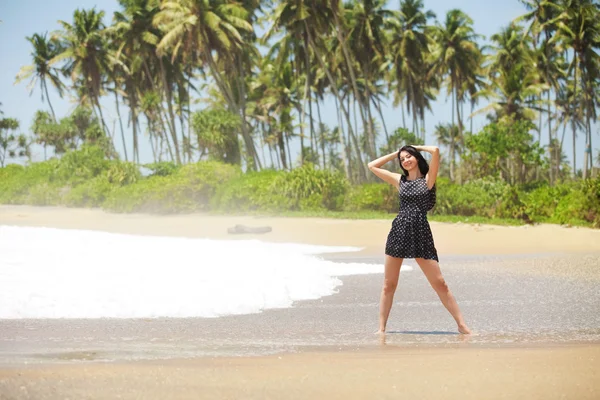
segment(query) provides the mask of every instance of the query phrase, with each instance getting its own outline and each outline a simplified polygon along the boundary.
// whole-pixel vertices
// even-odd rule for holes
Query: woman
[[[427,218],[427,213],[436,203],[436,179],[439,167],[439,148],[434,146],[404,146],[399,150],[370,162],[367,166],[375,175],[397,188],[399,192],[400,210],[393,222],[387,239],[385,253],[385,273],[380,305],[379,333],[385,333],[387,322],[392,305],[402,263],[404,258],[414,258],[444,305],[456,321],[460,334],[470,334],[471,332],[464,320],[457,303],[446,283],[439,268],[437,252],[434,245],[433,238]],[[380,168],[385,164],[396,158],[399,160],[403,175]],[[431,165],[428,164],[419,151],[429,152],[432,156]]]

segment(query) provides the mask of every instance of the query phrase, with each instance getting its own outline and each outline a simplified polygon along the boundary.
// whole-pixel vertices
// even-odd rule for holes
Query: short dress
[[[426,213],[436,205],[436,185],[432,189],[428,189],[425,177],[418,178],[414,180],[407,180],[403,174],[399,183],[399,212],[393,221],[386,243],[385,254],[391,256],[399,258],[421,258],[439,261],[432,234]]]

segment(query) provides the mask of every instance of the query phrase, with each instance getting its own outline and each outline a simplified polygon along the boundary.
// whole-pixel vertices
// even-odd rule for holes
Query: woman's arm
[[[381,168],[384,164],[397,158],[398,154],[398,150],[394,152],[389,154],[381,157],[368,163],[368,167],[376,176],[385,181],[393,185],[394,187],[399,188],[399,182],[401,175]]]
[[[426,176],[426,180],[428,188],[431,189],[435,184],[439,168],[440,156],[439,148],[436,146],[413,146],[418,150],[427,152],[432,155],[431,161],[429,165],[429,171]]]

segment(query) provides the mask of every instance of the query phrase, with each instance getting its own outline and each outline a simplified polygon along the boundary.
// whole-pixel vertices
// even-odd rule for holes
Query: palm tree
[[[515,22],[525,21],[529,22],[525,32],[526,37],[530,35],[533,41],[534,51],[534,65],[540,72],[540,81],[547,84],[550,89],[546,91],[547,99],[547,107],[548,143],[559,142],[553,137],[551,103],[550,98],[552,88],[556,93],[560,84],[559,81],[564,74],[561,68],[561,59],[555,43],[551,43],[550,40],[557,28],[554,19],[559,15],[560,7],[556,1],[546,0],[520,0],[529,12],[517,18]],[[550,182],[554,182],[554,176],[555,168],[553,164],[550,169]],[[541,135],[541,112],[540,115],[540,123],[539,132]],[[540,37],[543,32],[544,36],[540,44]],[[550,160],[559,160],[551,155]],[[555,147],[549,146],[549,150]],[[561,167],[558,164],[556,168]]]
[[[392,20],[392,26],[390,30],[390,55],[387,64],[391,66],[391,77],[389,82],[393,82],[394,104],[404,103],[407,112],[413,116],[413,131],[418,132],[417,126],[419,117],[423,119],[425,110],[433,96],[431,89],[436,87],[437,83],[427,73],[430,68],[429,61],[430,47],[432,41],[429,31],[428,21],[436,16],[431,10],[423,11],[423,0],[402,0],[400,4],[400,9],[396,20]],[[404,120],[404,112],[402,107],[403,122]]]
[[[17,154],[14,148],[15,143],[13,142],[17,141],[17,137],[13,134],[9,134],[10,131],[16,131],[19,127],[19,121],[13,118],[5,118],[0,120],[0,168],[4,168],[7,157],[15,157]],[[20,137],[18,141],[20,145],[22,140]]]
[[[465,100],[466,89],[477,80],[477,75],[481,67],[481,53],[476,41],[479,35],[475,34],[472,26],[474,21],[459,9],[448,10],[444,25],[437,24],[433,31],[433,35],[436,45],[435,49],[432,54],[434,65],[432,72],[447,78],[447,88],[452,97],[456,112],[456,119],[458,123],[459,135],[463,136],[463,124],[460,111],[461,105]],[[452,124],[454,124],[454,106],[453,108]]]
[[[99,100],[102,93],[105,73],[109,68],[109,56],[104,34],[104,25],[102,21],[104,15],[103,11],[77,9],[74,13],[72,24],[63,21],[59,21],[64,30],[60,35],[63,52],[52,59],[50,65],[63,60],[67,62],[65,70],[71,77],[75,87],[79,82],[84,93],[96,108],[103,126],[105,133],[109,132],[105,122]]]
[[[245,98],[245,93],[240,93],[245,85],[244,72],[247,68],[248,50],[242,32],[254,32],[250,21],[252,17],[247,9],[238,3],[228,2],[211,2],[203,0],[175,0],[161,3],[161,10],[154,19],[154,24],[165,33],[157,47],[159,55],[170,53],[173,61],[179,54],[186,60],[190,60],[201,67],[207,67],[232,112],[240,116],[242,133],[246,148],[256,168],[260,165],[246,119],[245,108],[241,103]],[[231,79],[227,79],[227,73],[236,75]]]
[[[543,91],[548,89],[548,85],[541,82],[538,75],[539,71],[533,68],[532,54],[528,46],[530,39],[523,35],[523,28],[512,23],[498,34],[492,36],[493,45],[491,47],[494,53],[490,57],[491,62],[488,67],[490,82],[489,88],[480,91],[479,95],[492,99],[491,103],[486,107],[477,111],[476,113],[487,112],[494,109],[496,119],[507,117],[517,120],[526,119],[533,120],[539,112],[545,111],[540,107],[540,95]]]
[[[387,48],[385,29],[391,26],[395,14],[385,8],[386,0],[366,0],[360,1],[356,0],[347,4],[345,15],[349,25],[348,42],[353,59],[358,63],[362,76],[364,90],[360,91],[363,95],[358,99],[367,114],[367,122],[370,127],[369,133],[366,137],[368,154],[375,156],[375,131],[371,108],[371,101],[374,100],[371,88],[381,77],[381,65],[386,60]]]
[[[454,181],[455,173],[455,161],[457,151],[460,155],[462,151],[463,139],[459,131],[458,126],[449,124],[439,124],[435,126],[434,134],[438,143],[442,146],[446,146],[449,150],[450,168],[450,179]]]
[[[116,51],[115,58],[119,60],[124,64],[122,82],[124,97],[130,108],[130,118],[133,134],[133,159],[139,163],[139,118],[141,97],[144,92],[157,89],[152,71],[157,64],[156,47],[160,37],[160,31],[152,25],[153,19],[159,10],[159,0],[118,0],[123,11],[116,11],[113,16],[113,25],[108,28],[108,33],[114,43],[118,44]],[[161,121],[163,111],[159,108]]]
[[[557,119],[555,127],[555,133],[562,127],[563,131],[558,149],[558,154],[562,154],[562,150],[567,127],[570,123],[572,130],[572,149],[573,153],[572,162],[572,175],[576,176],[577,172],[576,165],[576,136],[577,130],[584,127],[584,114],[582,105],[583,101],[583,95],[576,90],[576,84],[572,81],[568,81],[560,87],[557,93],[557,97],[555,102]],[[560,165],[556,165],[556,175],[558,175]],[[554,159],[558,159],[556,154]]]
[[[321,0],[313,0],[309,2],[304,0],[287,0],[281,2],[273,13],[273,24],[270,30],[276,32],[283,30],[293,37],[302,38],[311,50],[321,70],[327,78],[332,93],[337,101],[337,105],[346,120],[350,137],[355,138],[349,111],[341,96],[339,88],[339,81],[335,78],[331,64],[335,61],[333,50],[327,45],[333,29],[332,20],[337,19],[339,24],[339,3],[334,1],[332,5]],[[362,155],[357,151],[357,157],[359,165],[359,179],[363,180],[367,177],[366,164],[362,162]],[[351,178],[349,159],[344,157],[346,177]],[[338,37],[338,44],[342,47]],[[324,54],[330,56],[325,59]]]
[[[563,0],[561,6],[561,14],[556,18],[558,29],[556,40],[564,46],[573,50],[573,58],[569,69],[574,75],[575,89],[579,85],[584,95],[585,122],[586,142],[583,176],[587,178],[587,173],[593,159],[592,150],[591,119],[596,119],[596,106],[598,102],[595,87],[600,77],[600,57],[597,52],[600,48],[600,5],[594,0]],[[577,74],[578,68],[582,72],[578,78]]]
[[[56,121],[56,115],[52,106],[48,92],[48,87],[47,82],[49,81],[58,92],[62,98],[64,86],[59,76],[60,70],[50,64],[51,60],[61,53],[61,49],[59,41],[53,37],[47,40],[47,33],[42,34],[35,34],[30,37],[26,37],[33,47],[31,55],[33,59],[33,64],[22,67],[16,77],[15,83],[18,83],[27,78],[31,78],[28,88],[31,95],[36,84],[39,80],[40,85],[42,102],[46,99],[51,110],[54,121]]]
[[[271,46],[267,57],[273,59],[273,63],[268,65],[278,70],[284,70],[291,66],[293,75],[298,81],[304,74],[304,88],[303,101],[311,98],[311,56],[310,47],[302,16],[304,11],[308,9],[308,6],[294,2],[281,2],[275,10],[271,17],[272,25],[261,39],[262,43],[267,43],[273,36],[283,31],[280,39]],[[304,136],[301,131],[300,138],[300,163],[304,164]],[[300,126],[303,131],[305,116],[305,107],[300,106]],[[311,129],[311,148],[313,140],[314,130],[311,111],[310,115]],[[292,11],[298,6],[300,12]]]

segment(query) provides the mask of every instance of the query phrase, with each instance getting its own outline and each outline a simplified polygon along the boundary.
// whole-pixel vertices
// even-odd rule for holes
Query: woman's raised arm
[[[394,152],[389,154],[378,158],[368,163],[368,167],[376,176],[392,185],[397,188],[399,188],[399,182],[401,175],[397,173],[394,173],[385,169],[381,168],[384,164],[397,158],[398,154],[398,150]]]
[[[431,160],[429,164],[429,171],[426,176],[426,180],[428,188],[431,189],[435,184],[439,168],[440,158],[440,152],[438,146],[413,146],[418,150],[427,152],[431,154],[432,156]]]

